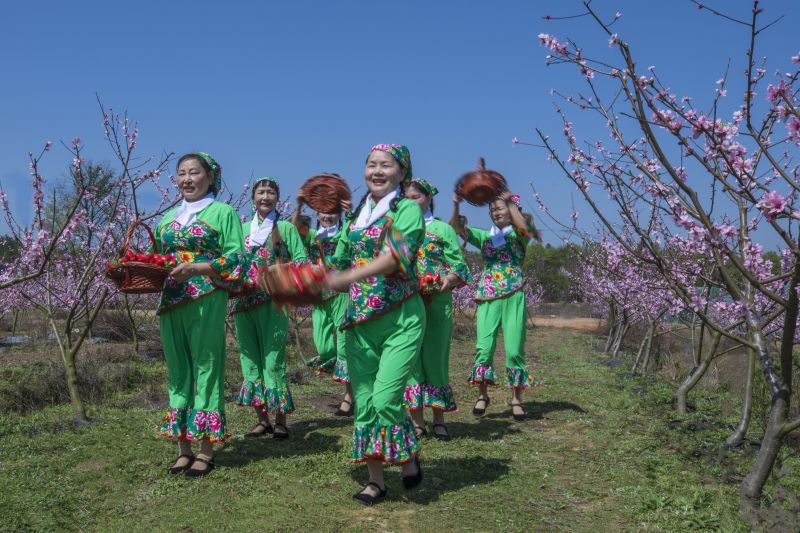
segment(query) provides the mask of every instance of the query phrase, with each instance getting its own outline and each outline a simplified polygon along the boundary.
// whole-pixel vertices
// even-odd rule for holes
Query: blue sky
[[[252,174],[278,176],[285,191],[293,191],[306,177],[324,171],[340,172],[353,186],[363,183],[363,161],[371,145],[382,142],[399,142],[411,147],[415,173],[439,186],[438,216],[449,219],[451,184],[483,154],[489,165],[505,174],[513,189],[526,195],[531,180],[557,215],[568,219],[573,196],[579,212],[589,214],[574,190],[540,150],[510,144],[513,137],[532,141],[535,126],[557,135],[560,129],[549,90],[555,86],[569,93],[582,82],[570,67],[546,67],[536,36],[541,32],[573,37],[587,49],[608,55],[607,39],[586,19],[546,22],[541,17],[581,12],[580,3],[563,0],[348,2],[297,1],[293,2],[56,2],[14,2],[4,6],[4,31],[0,33],[0,181],[23,216],[28,208],[28,150],[38,150],[48,139],[56,142],[81,136],[90,159],[111,161],[111,154],[104,142],[95,93],[116,110],[125,110],[140,123],[139,155],[207,150],[221,162],[228,188],[238,191]],[[709,101],[730,57],[734,74],[741,72],[747,38],[745,30],[698,10],[689,2],[596,1],[596,7],[611,17],[616,10],[624,14],[614,27],[633,46],[642,64],[656,65],[676,93]],[[794,35],[800,18],[795,2],[765,1],[766,19],[784,13],[788,16],[762,39],[760,52],[784,67],[800,47]],[[42,166],[51,183],[63,174],[70,157],[58,144]],[[707,2],[747,17],[751,3],[741,0]],[[575,119],[578,136],[607,139],[607,133]],[[466,208],[467,216],[477,225],[489,225],[485,209]],[[730,90],[731,111],[742,91]],[[546,240],[557,245],[558,238],[546,230]]]

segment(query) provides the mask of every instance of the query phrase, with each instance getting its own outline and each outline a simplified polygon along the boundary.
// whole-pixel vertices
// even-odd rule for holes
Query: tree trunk
[[[89,422],[82,399],[80,395],[78,378],[76,369],[75,360],[76,355],[69,339],[67,339],[62,350],[62,357],[65,367],[67,386],[70,397],[70,402],[73,408],[74,414],[74,420],[77,422]]]
[[[712,344],[706,357],[702,358],[702,344],[695,347],[701,351],[700,364],[691,370],[688,376],[680,386],[676,392],[676,408],[679,414],[687,414],[687,400],[688,394],[697,384],[704,375],[716,355],[721,339],[721,334],[715,332],[712,337]]]
[[[13,320],[11,334],[12,337],[16,335],[16,333],[18,322],[20,310],[18,309],[14,309],[13,314]]]
[[[748,361],[742,411],[740,421],[735,433],[728,437],[725,442],[728,446],[733,446],[739,444],[745,437],[748,429],[752,408],[753,385],[756,363],[756,356],[755,351],[751,349],[747,353]]]
[[[138,328],[133,311],[132,306],[127,294],[123,293],[123,304],[131,329],[132,340],[134,345],[134,351],[138,353],[139,349],[139,343]]]
[[[639,364],[647,341],[648,335],[646,335],[642,340],[638,349],[636,358],[631,368],[631,373],[636,373]],[[648,332],[649,335],[649,329]]]
[[[644,352],[644,360],[641,374],[645,376],[650,365],[652,349],[653,340],[657,326],[657,322],[653,321],[650,325],[646,339],[647,340]]]

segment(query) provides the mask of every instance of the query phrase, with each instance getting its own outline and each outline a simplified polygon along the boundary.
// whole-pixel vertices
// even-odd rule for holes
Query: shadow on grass
[[[571,411],[585,414],[586,412],[583,408],[578,405],[571,402],[563,401],[546,401],[544,402],[531,401],[521,404],[526,414],[526,420],[540,420],[545,418],[549,413],[563,411]],[[509,404],[504,411],[491,413],[487,414],[484,418],[489,418],[493,419],[502,418],[507,418],[513,420],[511,408]]]
[[[421,460],[421,465],[424,477],[422,485],[415,489],[410,491],[403,490],[400,480],[395,474],[397,469],[387,470],[385,478],[389,491],[388,500],[396,500],[406,498],[413,503],[426,504],[437,501],[444,493],[459,490],[465,487],[490,484],[500,478],[509,474],[510,466],[510,459],[485,458],[481,456],[476,457]],[[365,465],[351,470],[351,476],[358,484],[365,485],[368,479],[368,474]]]
[[[274,439],[271,435],[257,438],[249,438],[237,435],[220,447],[215,456],[215,461],[222,466],[234,468],[244,467],[256,462],[269,459],[276,459],[306,455],[314,455],[327,452],[338,452],[341,448],[339,436],[327,435],[317,432],[321,429],[352,426],[352,418],[337,418],[339,419],[327,418],[298,421],[289,425],[291,437],[285,440]]]
[[[482,419],[478,419],[473,423],[455,422],[451,423],[447,423],[448,430],[453,440],[464,439],[469,439],[481,441],[491,441],[499,439],[508,433],[518,433],[521,431],[514,427],[511,421],[500,421],[491,419],[492,417],[487,416]]]

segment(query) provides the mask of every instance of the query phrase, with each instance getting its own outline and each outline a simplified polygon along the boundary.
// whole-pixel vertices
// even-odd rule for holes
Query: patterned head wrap
[[[518,208],[519,209],[521,210],[521,199],[520,195],[516,194],[512,194],[510,198]]]
[[[217,195],[222,190],[222,180],[221,167],[213,157],[208,152],[195,152],[194,154],[205,161],[211,169],[212,177],[212,187]]]
[[[412,168],[410,152],[407,146],[395,144],[378,144],[371,148],[370,153],[377,151],[382,151],[388,153],[393,156],[406,171],[405,179],[409,181],[412,177]]]
[[[416,178],[409,181],[414,185],[428,196],[434,196],[438,193],[438,189],[426,180],[421,178]]]
[[[258,177],[253,179],[251,183],[251,189],[253,190],[261,183],[265,181],[269,182],[273,184],[279,188],[279,184],[276,178],[268,176]]]

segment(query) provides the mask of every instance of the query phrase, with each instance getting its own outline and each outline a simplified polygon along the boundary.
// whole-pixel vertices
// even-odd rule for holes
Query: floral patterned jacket
[[[472,277],[467,266],[464,261],[456,232],[450,225],[438,219],[434,220],[426,225],[424,240],[417,253],[416,267],[418,276],[421,278],[426,274],[443,277],[447,274],[452,273],[458,277],[462,284],[468,284],[472,282]]]
[[[307,261],[306,253],[299,234],[294,225],[287,221],[280,220],[276,222],[281,242],[274,245],[272,235],[260,246],[251,245],[249,237],[251,223],[249,220],[242,224],[242,231],[246,236],[244,240],[245,250],[245,260],[244,285],[247,289],[243,294],[234,300],[231,306],[231,314],[243,311],[256,306],[265,304],[270,301],[269,293],[262,290],[256,284],[259,269],[274,265],[280,257],[281,261],[301,263]]]
[[[349,327],[385,313],[395,308],[419,292],[419,283],[416,271],[416,256],[420,245],[424,237],[424,220],[419,206],[411,200],[402,199],[397,202],[396,209],[388,212],[374,223],[366,228],[357,230],[350,224],[347,231],[343,231],[337,245],[334,261],[338,270],[361,267],[384,253],[391,253],[399,269],[391,275],[370,277],[351,284],[344,322],[341,329]]]
[[[328,239],[316,240],[316,229],[309,229],[309,241],[306,246],[306,250],[309,260],[316,265],[322,261],[327,268],[333,270],[337,269],[335,257],[335,253],[338,242],[341,237],[342,233],[341,229],[332,237]],[[323,299],[326,301],[338,295],[338,293],[330,291],[323,292]]]
[[[157,253],[164,254],[170,253],[176,257],[178,264],[209,262],[218,277],[202,276],[194,276],[181,284],[170,278],[166,279],[158,310],[159,314],[180,304],[198,299],[218,289],[235,290],[241,283],[243,272],[243,244],[241,224],[235,210],[225,203],[214,201],[198,213],[194,222],[182,227],[174,220],[176,208],[167,213],[158,224],[155,232]]]
[[[475,297],[475,301],[484,301],[498,299],[509,295],[523,288],[525,281],[522,265],[524,260],[527,244],[530,238],[530,233],[516,229],[505,235],[505,244],[499,247],[493,246],[489,231],[476,228],[467,228],[467,242],[480,249],[485,264],[482,273],[478,276]]]

